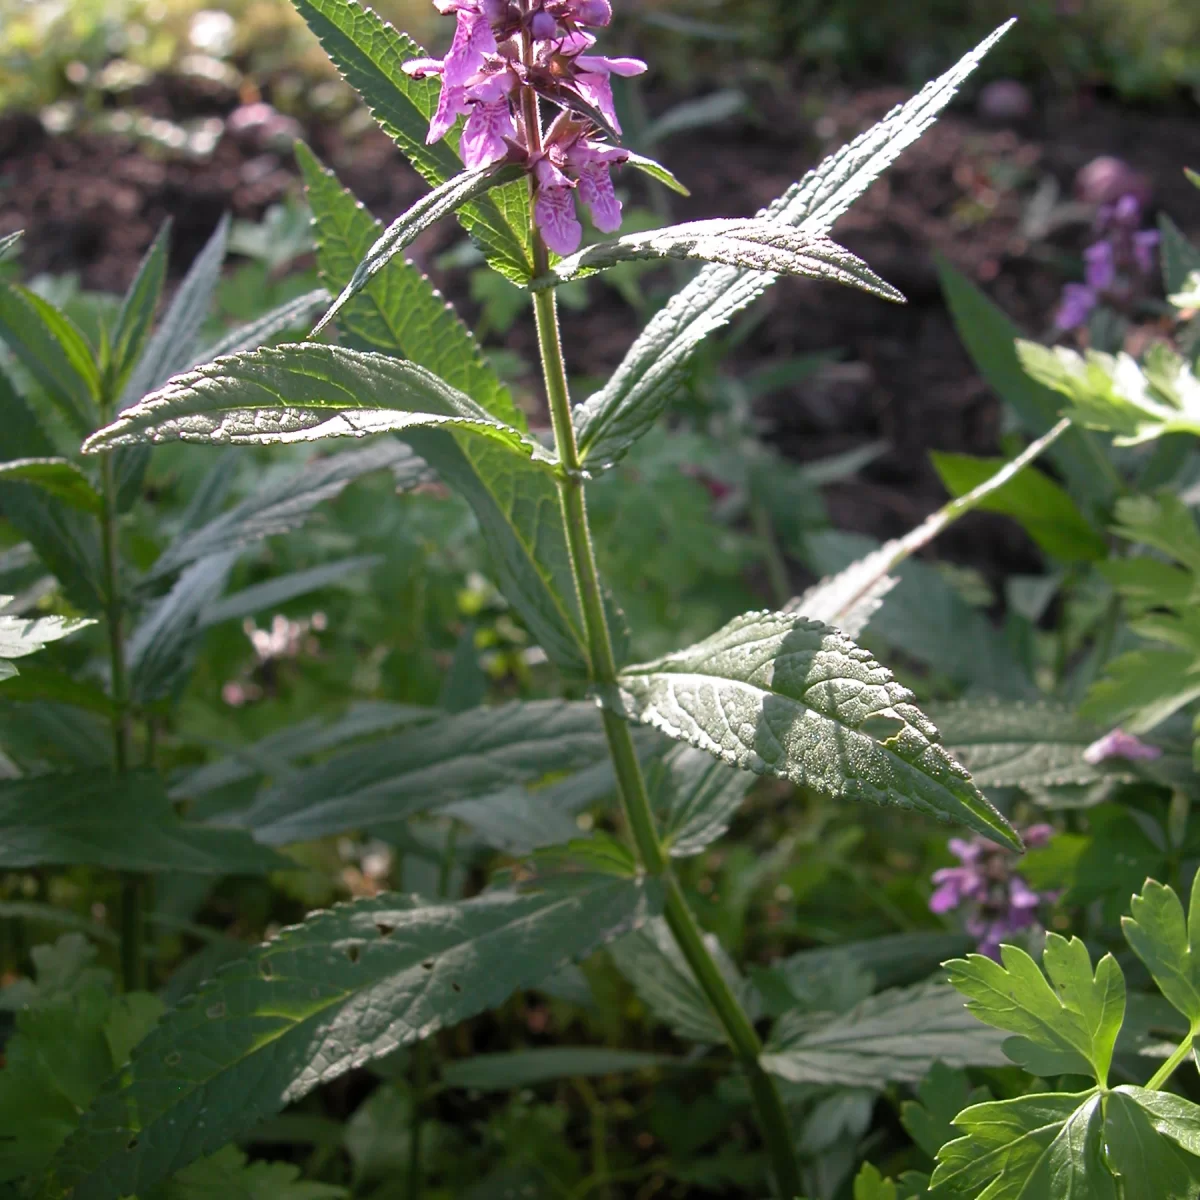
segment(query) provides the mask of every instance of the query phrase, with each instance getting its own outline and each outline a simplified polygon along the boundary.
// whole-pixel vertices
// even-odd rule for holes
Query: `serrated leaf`
[[[1125,1008],[1124,974],[1111,954],[1103,956],[1093,974],[1087,949],[1079,938],[1068,940],[1052,932],[1046,938],[1042,964],[1045,974],[1025,951],[1010,945],[1001,946],[1002,964],[978,954],[946,963],[951,984],[967,997],[967,1006],[981,1021],[1018,1035],[1005,1041],[1005,1053],[1032,1073],[1045,1076],[1060,1074],[1091,1074],[1104,1086]]]
[[[754,779],[746,773],[735,770],[702,751],[686,746],[675,746],[649,772],[648,783],[652,804],[662,815],[662,840],[671,857],[688,857],[698,854],[726,832]]]
[[[230,220],[226,213],[218,223],[216,229],[194,261],[128,378],[120,396],[118,411],[123,412],[165,383],[170,377],[192,364],[198,335],[208,312],[218,282],[226,250]]]
[[[685,367],[703,340],[752,303],[775,279],[774,275],[715,264],[705,268],[646,326],[607,385],[575,410],[575,423],[582,457],[593,470],[613,465],[655,423],[684,379]],[[855,199],[931,125],[981,59],[1010,26],[1008,22],[921,92],[825,161],[760,214],[763,219],[785,223],[808,235],[824,236]]]
[[[615,964],[633,987],[639,998],[654,1016],[665,1023],[681,1038],[709,1045],[723,1045],[727,1035],[663,919],[654,919],[643,928],[613,943],[609,950]],[[751,984],[742,977],[713,934],[705,934],[704,942],[730,988],[752,1019],[758,1015],[758,999]]]
[[[191,1164],[175,1174],[162,1190],[148,1200],[342,1200],[350,1194],[345,1187],[301,1179],[301,1167],[285,1162],[248,1161],[246,1154],[235,1147],[229,1146]]]
[[[19,395],[6,372],[0,368],[0,419],[5,430],[5,453],[17,457],[49,457],[56,455],[56,447],[25,399]]]
[[[430,185],[437,186],[460,174],[464,167],[456,152],[459,134],[456,128],[443,140],[430,146],[426,143],[429,121],[435,109],[440,87],[438,80],[413,78],[402,71],[403,62],[425,56],[419,46],[372,11],[351,0],[295,0],[296,7],[348,83],[357,90],[380,125]],[[533,275],[533,262],[529,239],[530,222],[528,188],[522,181],[501,188],[459,210],[459,219],[496,269],[517,284],[525,284]]]
[[[939,258],[937,264],[942,289],[957,331],[981,376],[1004,402],[1010,406],[1026,429],[1036,436],[1045,433],[1057,422],[1062,405],[1054,389],[1039,377],[1030,373],[1017,353],[1022,331],[970,280],[955,269],[947,260]],[[1104,507],[1112,496],[1111,471],[1104,453],[1079,430],[1069,430],[1048,452],[1048,456],[1076,494]]]
[[[1175,891],[1147,878],[1140,895],[1132,897],[1131,916],[1123,917],[1121,923],[1127,941],[1153,977],[1164,997],[1196,1027],[1200,1027],[1200,871],[1193,880],[1186,924],[1182,905]]]
[[[257,775],[284,773],[298,760],[306,759],[343,744],[432,720],[438,716],[437,710],[418,706],[375,702],[363,702],[353,706],[340,718],[328,723],[316,717],[288,726],[234,751],[228,756],[205,764],[173,780],[169,795],[172,799],[193,798]]]
[[[952,1126],[955,1116],[965,1108],[992,1099],[986,1087],[972,1089],[969,1078],[963,1070],[952,1068],[939,1061],[934,1063],[926,1076],[916,1088],[918,1100],[903,1101],[899,1116],[906,1132],[930,1159],[936,1159],[939,1149],[954,1137]]]
[[[887,543],[835,573],[827,575],[789,603],[784,611],[793,612],[838,628],[849,638],[858,638],[884,603],[887,596],[899,583],[898,577],[888,574],[895,556],[895,543]]]
[[[243,831],[202,826],[178,820],[156,774],[144,772],[121,776],[91,772],[84,774],[43,775],[27,779],[0,781],[0,868],[13,869],[56,864],[84,864],[128,871],[171,871],[217,875],[258,874],[287,867],[289,861],[251,840]]]
[[[372,472],[390,468],[398,477],[398,486],[412,486],[427,476],[425,465],[404,444],[384,439],[361,449],[346,451],[311,461],[296,472],[275,476],[230,510],[195,528],[169,546],[154,564],[147,578],[158,579],[200,559],[230,550],[244,548],[271,536],[285,533],[304,525],[320,505],[337,497],[348,484]]]
[[[613,687],[599,691],[600,699],[610,709],[757,774],[773,774],[834,799],[852,799],[906,807],[965,824],[1002,844],[1019,847],[1019,840],[1001,815],[983,798],[966,773],[939,744],[937,730],[912,703],[913,694],[896,683],[889,672],[843,635],[817,622],[781,613],[760,612],[743,615],[700,644],[650,663],[624,669]]]
[[[99,371],[87,340],[70,319],[35,293],[16,285],[0,285],[0,337],[78,432],[85,435],[94,426],[101,387]]]
[[[982,511],[997,512],[1014,518],[1044,552],[1064,562],[1098,562],[1108,557],[1108,545],[1105,539],[1086,519],[1065,490],[1042,472],[1027,467],[977,505]],[[935,470],[952,496],[960,497],[982,484],[1006,466],[1006,460],[934,452],[931,456]]]
[[[1173,220],[1164,213],[1160,213],[1158,221],[1160,236],[1160,251],[1164,288],[1168,295],[1181,290],[1191,273],[1200,270],[1200,248],[1194,247]]]
[[[324,288],[319,288],[285,302],[262,316],[232,329],[222,337],[195,354],[188,366],[212,361],[218,358],[259,348],[280,334],[306,326],[328,304],[329,294]]]
[[[767,1071],[791,1082],[873,1087],[887,1081],[915,1083],[923,1078],[936,1060],[951,1066],[997,1066],[1006,1064],[1001,1038],[966,1011],[955,991],[940,984],[920,984],[913,987],[880,992],[842,1015],[798,1011],[784,1016],[776,1026],[760,1061]]]
[[[1121,1183],[1121,1200],[1160,1200],[1165,1197],[1181,1200],[1193,1200],[1200,1195],[1200,1159],[1184,1152],[1172,1141],[1162,1137],[1151,1114],[1138,1103],[1139,1095],[1156,1096],[1160,1094],[1137,1088],[1120,1088],[1106,1097],[1104,1103],[1104,1142],[1108,1161]],[[1190,1103],[1175,1097],[1169,1097],[1182,1106]],[[1188,1106],[1199,1113],[1195,1105]]]
[[[412,262],[392,260],[339,314],[339,327],[354,346],[398,355],[428,369],[469,396],[498,420],[524,432],[528,425],[507,388],[484,358],[476,339],[445,298]],[[382,227],[301,142],[297,144],[296,156],[305,180],[306,195],[313,213],[319,271],[334,295],[349,285],[358,264],[380,236]]]
[[[647,919],[660,902],[655,884],[606,878],[567,889],[529,895],[497,892],[459,903],[424,906],[410,898],[389,895],[358,901],[312,917],[218,974],[167,1016],[135,1052],[128,1070],[109,1083],[57,1158],[57,1175],[78,1200],[102,1200],[143,1191],[193,1159],[243,1134],[252,1123],[348,1071],[502,1002],[513,990],[534,985],[563,961],[583,956],[618,933]]]
[[[1177,496],[1163,491],[1156,496],[1134,496],[1122,498],[1116,505],[1114,531],[1128,540],[1153,547],[1181,563],[1194,574],[1200,575],[1200,530],[1190,508]]]
[[[197,561],[184,570],[168,593],[157,601],[130,636],[126,651],[132,695],[135,701],[145,704],[168,695],[178,687],[190,666],[198,635],[203,631],[202,615],[223,592],[238,556],[238,551],[227,551]]]
[[[668,1055],[594,1047],[542,1047],[528,1050],[485,1054],[449,1063],[441,1070],[441,1080],[446,1086],[488,1092],[513,1090],[555,1080],[581,1077],[590,1078],[661,1068],[675,1068],[686,1065],[683,1059]]]
[[[0,612],[0,659],[21,658],[39,651],[46,645],[66,637],[95,623],[93,619],[73,618],[54,616],[37,618],[4,614]],[[0,596],[0,611],[12,598],[7,596]]]
[[[123,446],[179,440],[215,444],[263,445],[402,431],[412,428],[455,427],[493,441],[537,469],[548,469],[554,458],[536,442],[494,420],[476,403],[425,369],[387,356],[310,342],[230,356],[178,376],[125,411],[109,426],[92,435],[83,445],[86,454]]]
[[[273,610],[298,597],[353,579],[355,575],[370,569],[384,560],[381,555],[367,555],[343,559],[276,577],[233,593],[221,596],[202,611],[199,617],[199,628],[207,628],[225,621],[243,618],[267,610]]]
[[[24,483],[36,487],[73,508],[94,516],[101,515],[102,502],[87,476],[74,464],[63,458],[48,457],[44,458],[22,458],[0,463],[0,482]]]
[[[487,796],[506,786],[535,782],[547,774],[584,768],[607,756],[607,748],[599,712],[586,702],[535,701],[474,710],[358,748],[351,749],[320,764],[294,773],[261,794],[241,819],[262,841],[273,846],[353,829],[368,829],[384,836],[404,827],[410,815],[459,800]]]
[[[868,633],[898,652],[922,662],[960,686],[991,695],[1018,698],[1036,691],[1009,642],[981,612],[971,606],[936,567],[910,557],[889,573],[899,581],[876,598],[883,602],[869,617]],[[833,576],[851,567],[881,549],[878,542],[865,536],[825,530],[805,537],[805,559],[822,575]],[[881,564],[876,563],[871,572],[877,573]]]
[[[423,232],[441,219],[495,188],[524,177],[524,172],[518,167],[489,165],[457,175],[424,195],[411,207],[393,221],[371,246],[356,268],[349,281],[313,329],[313,336],[321,332],[345,305],[364,289],[372,279]]]
[[[895,1182],[882,1176],[878,1169],[869,1163],[864,1163],[854,1180],[853,1191],[853,1200],[897,1200],[897,1190]]]
[[[1121,770],[1103,769],[1086,761],[1084,753],[1101,735],[1105,729],[1079,718],[1071,709],[1051,702],[1023,704],[983,700],[971,700],[931,708],[928,715],[940,730],[945,747],[970,771],[976,784],[983,789],[1014,787],[1034,789],[1062,786],[1087,786],[1106,778],[1121,777]]]
[[[1092,685],[1078,710],[1082,717],[1110,726],[1120,723],[1129,733],[1147,734],[1179,710],[1200,697],[1200,664],[1178,650],[1147,649],[1123,654],[1105,664],[1105,674]]]
[[[171,224],[169,217],[162,225],[154,240],[142,259],[135,277],[123,299],[112,337],[111,364],[112,377],[117,388],[121,387],[142,353],[146,338],[152,326],[166,277]]]
[[[931,1182],[931,1197],[972,1196],[979,1200],[1109,1200],[1118,1200],[1115,1184],[1102,1159],[1102,1099],[1097,1093],[1055,1093],[1026,1095],[1019,1098],[976,1105],[959,1114],[954,1123],[967,1134],[942,1147]]]
[[[761,272],[796,275],[856,287],[884,299],[903,303],[903,296],[877,276],[863,261],[823,235],[806,234],[781,221],[754,219],[715,219],[693,222],[645,232],[631,233],[617,239],[594,244],[557,263],[548,275],[531,282],[532,290],[556,286],[575,277],[592,274],[623,262],[669,258],[701,261]]]

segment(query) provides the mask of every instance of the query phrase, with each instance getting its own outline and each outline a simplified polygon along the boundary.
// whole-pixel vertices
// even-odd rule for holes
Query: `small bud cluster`
[[[613,58],[589,53],[597,40],[586,28],[607,26],[613,14],[608,0],[433,0],[440,12],[456,14],[456,31],[449,51],[443,60],[421,59],[404,63],[405,72],[417,78],[439,76],[443,87],[427,138],[431,144],[446,136],[459,116],[467,117],[459,147],[465,166],[473,169],[504,161],[522,164],[533,177],[535,189],[534,217],[550,250],[566,256],[578,248],[583,235],[574,204],[577,196],[589,209],[595,226],[603,232],[615,232],[621,224],[621,207],[613,188],[609,169],[628,160],[628,153],[603,139],[621,134],[613,100],[611,75],[632,76],[646,71],[646,63],[634,58]],[[562,110],[546,131],[529,127],[537,105],[525,103],[530,93],[556,105]]]
[[[1015,933],[1036,925],[1039,907],[1057,897],[1055,893],[1034,891],[1013,868],[1013,854],[980,836],[969,840],[956,838],[949,840],[949,848],[963,865],[940,869],[932,876],[936,889],[929,903],[930,911],[940,914],[962,907],[967,909],[966,931],[978,940],[978,952],[998,960],[1001,941]],[[1051,825],[1039,824],[1026,828],[1022,834],[1025,844],[1032,848],[1045,845],[1054,833]]]
[[[1136,195],[1127,193],[1111,204],[1102,205],[1097,216],[1097,232],[1102,236],[1084,251],[1085,284],[1073,283],[1065,285],[1055,320],[1056,327],[1063,332],[1073,330],[1086,323],[1092,311],[1103,301],[1123,310],[1144,288],[1156,269],[1159,234],[1154,230],[1141,228],[1143,216],[1142,203]]]

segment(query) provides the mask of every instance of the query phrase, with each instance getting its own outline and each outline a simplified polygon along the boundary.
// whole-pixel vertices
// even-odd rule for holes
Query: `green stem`
[[[800,1195],[800,1178],[787,1116],[777,1087],[758,1062],[763,1048],[752,1023],[707,949],[694,917],[670,869],[669,860],[658,837],[644,778],[627,721],[604,709],[603,720],[626,823],[645,871],[662,878],[666,889],[665,919],[747,1075],[779,1195],[787,1200]],[[591,682],[601,690],[615,686],[617,672],[586,511],[583,472],[573,427],[569,394],[553,290],[534,293],[535,316],[551,418],[560,462],[559,490],[572,564],[586,631]],[[535,264],[544,269],[547,256],[541,236],[534,232]]]
[[[1151,1078],[1144,1087],[1149,1090],[1159,1090],[1168,1081],[1175,1071],[1186,1059],[1192,1051],[1194,1038],[1200,1033],[1200,1027],[1194,1026],[1180,1045]]]
[[[113,473],[113,454],[105,454],[101,462],[101,474],[103,509],[101,534],[105,579],[105,610],[109,646],[113,708],[112,725],[115,769],[120,776],[128,773],[131,763],[131,721],[127,664],[125,657],[123,596],[121,592],[117,532],[117,493]],[[122,879],[120,903],[120,951],[123,985],[126,992],[144,989],[145,983],[145,877],[135,873],[125,873]]]

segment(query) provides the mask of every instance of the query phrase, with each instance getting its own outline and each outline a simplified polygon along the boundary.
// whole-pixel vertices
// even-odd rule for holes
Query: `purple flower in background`
[[[629,153],[602,140],[605,133],[620,134],[610,77],[641,75],[648,67],[639,59],[610,57],[589,53],[597,41],[584,27],[605,27],[613,18],[610,0],[531,0],[518,6],[506,0],[433,0],[440,12],[456,14],[455,34],[446,58],[412,60],[402,65],[405,73],[418,78],[440,76],[441,91],[426,139],[431,144],[446,136],[459,116],[466,116],[459,148],[465,166],[474,169],[505,161],[523,165],[534,180],[534,218],[549,248],[560,255],[574,252],[583,236],[575,199],[582,200],[598,230],[609,233],[619,230],[622,210],[610,176],[611,167],[628,161]],[[521,96],[530,90],[563,110],[546,131],[525,128],[527,108]]]
[[[1097,213],[1096,228],[1101,238],[1084,250],[1085,284],[1065,284],[1054,324],[1063,333],[1085,325],[1093,310],[1103,301],[1119,309],[1128,309],[1155,271],[1159,236],[1156,230],[1139,228],[1143,219],[1142,200],[1136,195],[1128,192],[1110,203],[1102,204]]]
[[[1083,752],[1084,761],[1096,766],[1110,758],[1120,758],[1130,761],[1152,761],[1162,756],[1161,748],[1143,742],[1136,736],[1117,728],[1100,738]]]
[[[964,839],[949,840],[949,849],[960,861],[961,866],[944,868],[935,872],[932,879],[936,887],[929,903],[931,912],[942,914],[957,908],[966,908],[965,928],[978,942],[979,952],[998,959],[1001,940],[1037,924],[1037,913],[1041,905],[1054,899],[1056,893],[1037,893],[1013,868],[1014,859],[1011,853],[982,838]],[[1054,831],[1048,824],[1036,824],[1023,830],[1023,839],[1028,847],[1034,848],[1047,844]]]

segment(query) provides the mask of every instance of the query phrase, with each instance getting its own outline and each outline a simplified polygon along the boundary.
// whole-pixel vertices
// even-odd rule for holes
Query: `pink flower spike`
[[[1142,273],[1148,275],[1153,274],[1156,268],[1156,253],[1160,240],[1160,234],[1154,230],[1142,230],[1133,235],[1133,253],[1138,266]]]
[[[1135,736],[1117,728],[1100,738],[1083,752],[1083,759],[1091,765],[1097,765],[1112,757],[1121,758],[1131,761],[1153,761],[1162,756],[1162,749],[1143,742]]]
[[[508,143],[505,139],[516,138],[516,128],[507,99],[503,98],[489,103],[480,102],[473,105],[464,130],[460,145],[460,154],[467,169],[475,169],[501,160],[508,155]]]
[[[486,18],[477,12],[462,9],[458,13],[456,29],[450,50],[444,61],[444,78],[447,85],[457,88],[466,86],[484,67],[486,56],[497,54],[498,48],[490,24]]]
[[[577,217],[571,188],[558,186],[541,186],[538,190],[534,214],[547,246],[561,256],[571,255],[578,247],[582,239],[582,227]]]
[[[1086,266],[1085,275],[1087,286],[1096,291],[1102,291],[1110,287],[1115,279],[1115,265],[1112,245],[1106,241],[1100,241],[1088,247],[1084,252],[1084,257]]]
[[[599,26],[607,26],[612,20],[612,9],[609,0],[567,0],[566,11],[569,18],[580,25]]]

